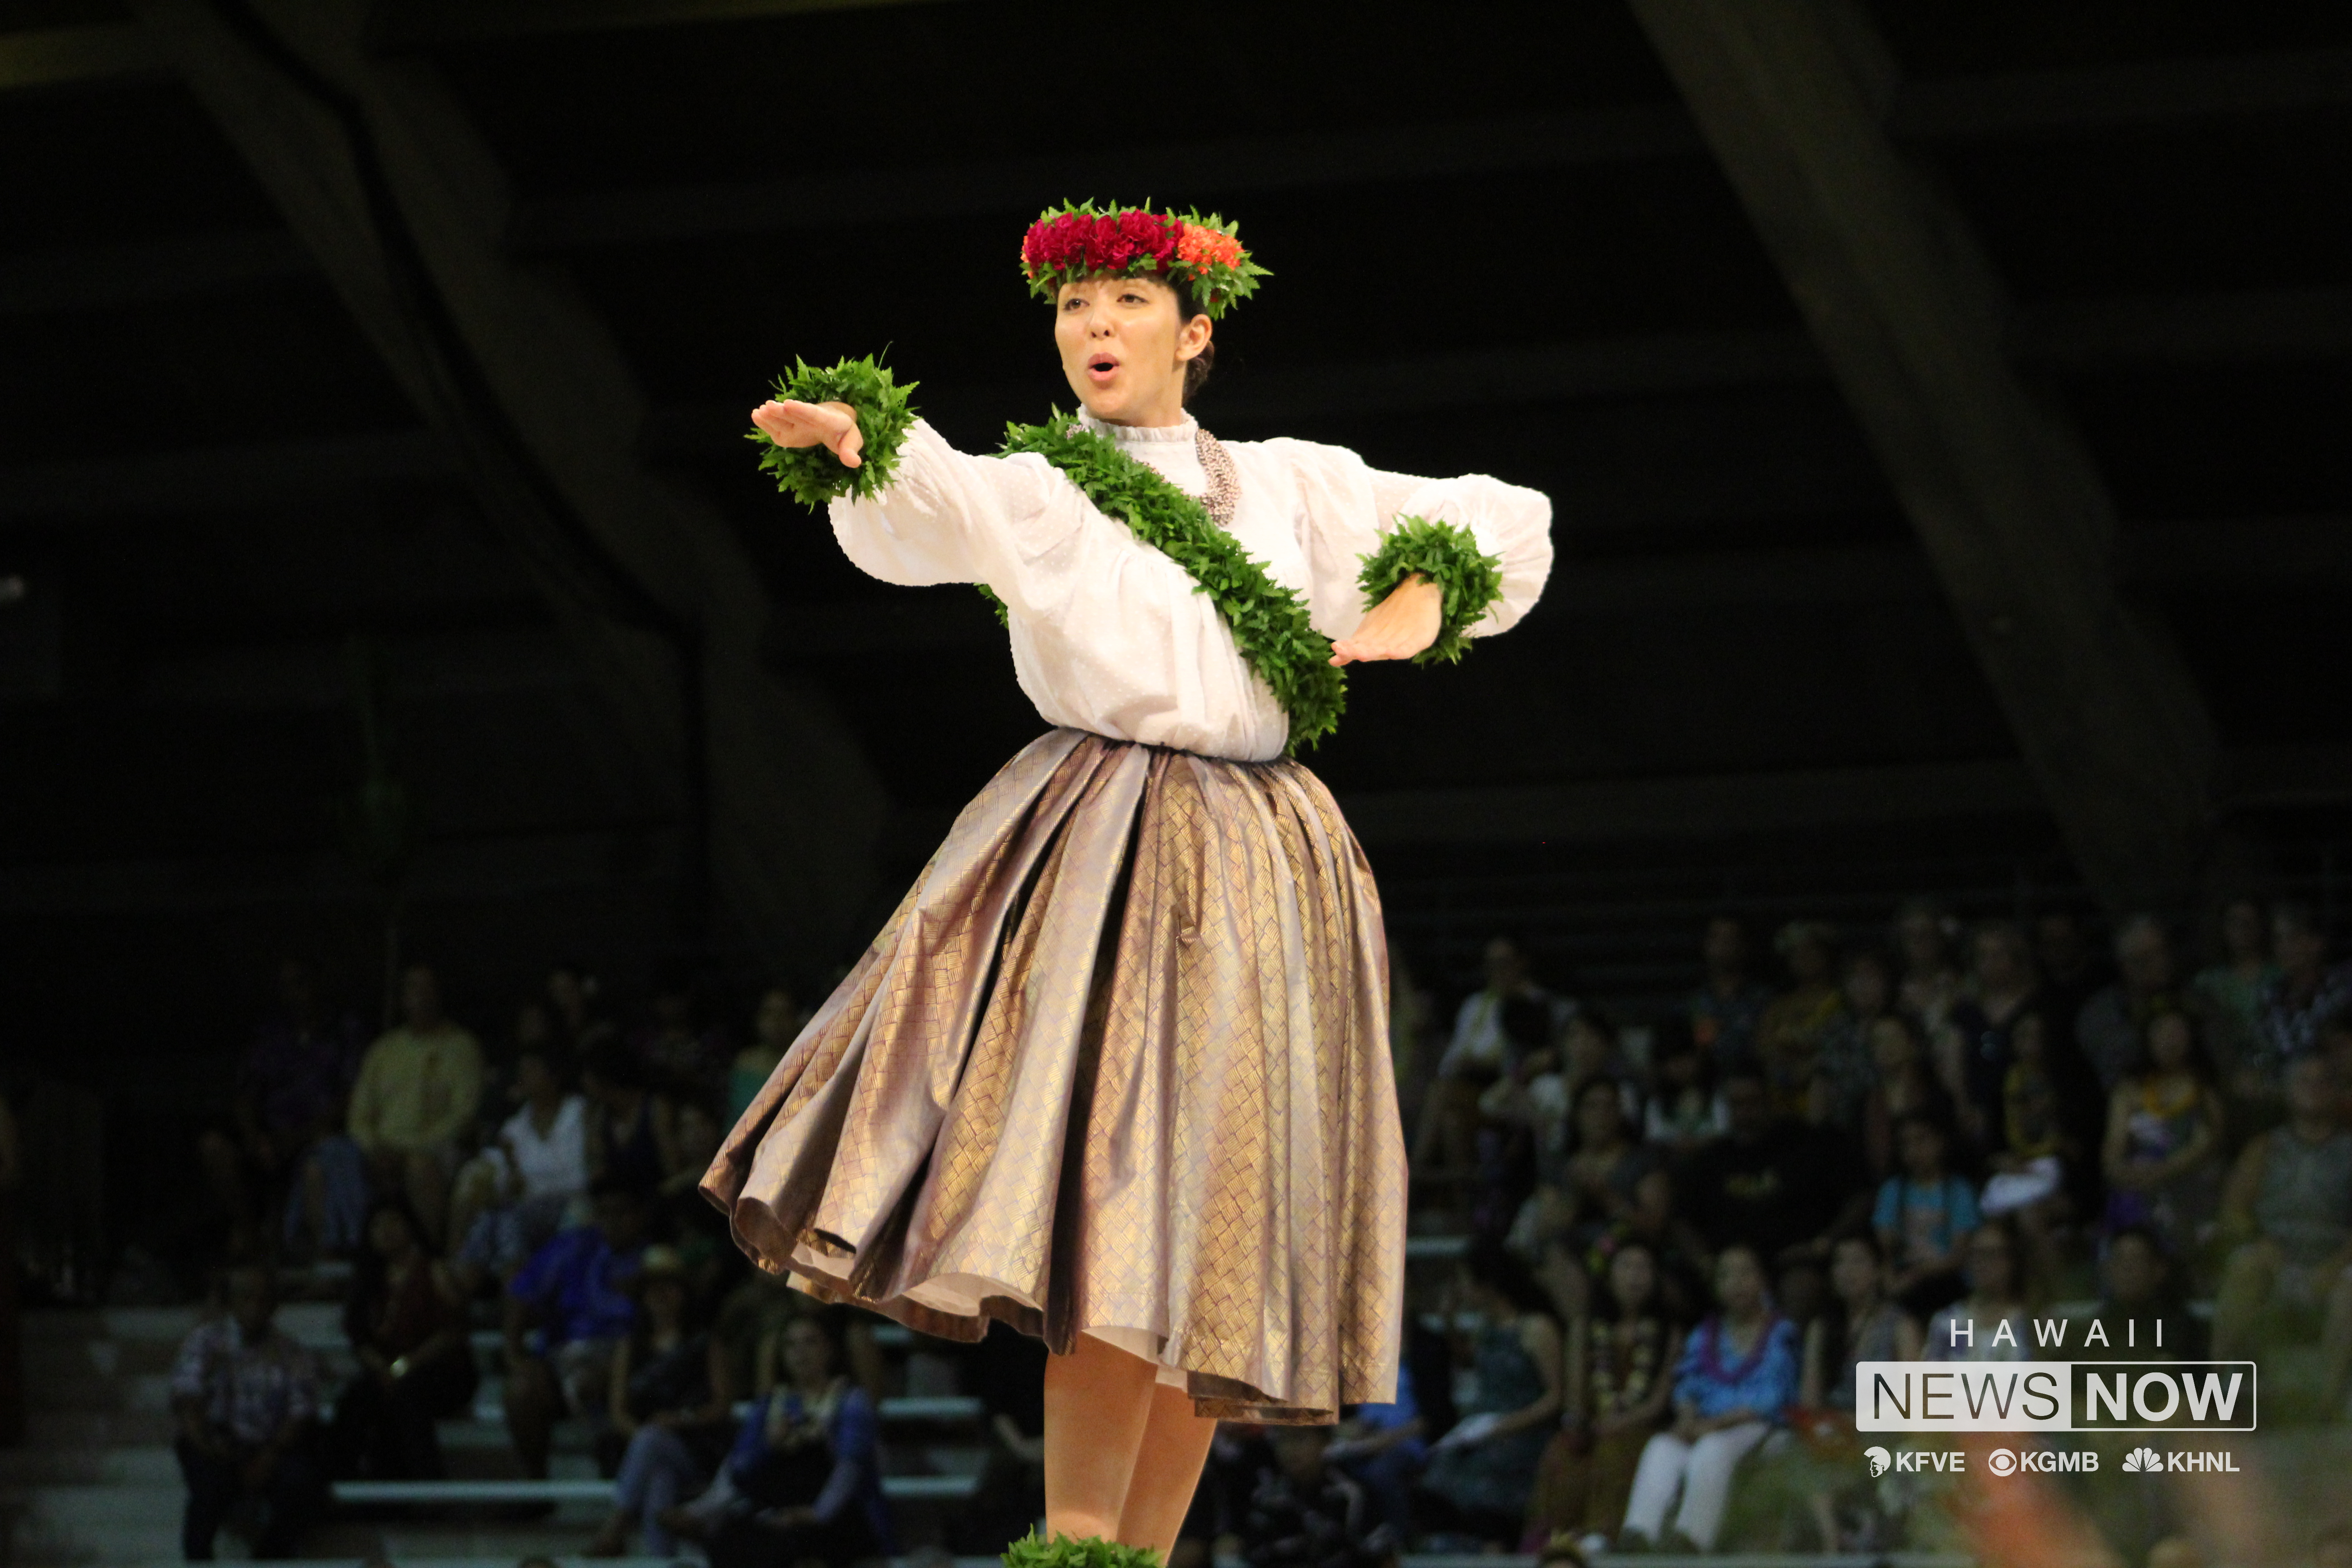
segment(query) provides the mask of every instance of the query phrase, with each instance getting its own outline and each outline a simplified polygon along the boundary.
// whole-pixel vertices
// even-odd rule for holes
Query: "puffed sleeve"
[[[1482,553],[1500,557],[1501,597],[1463,632],[1469,637],[1489,636],[1516,625],[1539,596],[1551,566],[1550,502],[1543,493],[1482,475],[1431,479],[1375,469],[1347,448],[1279,438],[1261,447],[1290,468],[1296,486],[1310,574],[1309,608],[1316,629],[1336,639],[1354,633],[1366,609],[1358,580],[1365,557],[1376,554],[1399,518],[1416,517],[1468,529]]]
[[[890,483],[865,500],[839,496],[830,503],[830,519],[837,542],[853,564],[881,581],[912,586],[950,583],[987,583],[1004,590],[1020,567],[1044,503],[1049,470],[1042,458],[982,457],[958,452],[927,422],[918,418],[909,429]]]

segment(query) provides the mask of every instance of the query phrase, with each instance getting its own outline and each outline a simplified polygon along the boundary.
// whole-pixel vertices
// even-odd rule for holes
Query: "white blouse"
[[[1239,654],[1223,618],[1182,567],[1095,506],[1042,456],[976,457],[955,451],[927,422],[915,422],[891,482],[868,500],[836,499],[830,506],[834,532],[850,561],[876,578],[903,585],[984,583],[1007,605],[1016,679],[1046,721],[1118,739],[1247,762],[1279,757],[1288,738],[1286,714]],[[1231,533],[1276,582],[1304,595],[1315,630],[1336,639],[1353,634],[1364,615],[1358,572],[1398,516],[1420,516],[1468,528],[1484,552],[1502,558],[1502,598],[1466,634],[1486,636],[1512,626],[1538,599],[1552,562],[1548,497],[1481,475],[1434,480],[1377,471],[1348,449],[1291,439],[1223,443],[1240,481]],[[1208,490],[1190,416],[1180,426],[1145,428],[1086,423],[1197,499]]]

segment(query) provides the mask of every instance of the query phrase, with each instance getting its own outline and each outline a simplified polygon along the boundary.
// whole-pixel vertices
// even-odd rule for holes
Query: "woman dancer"
[[[969,807],[859,964],[816,1013],[724,1144],[703,1185],[763,1265],[935,1333],[975,1340],[995,1318],[1045,1339],[1047,1531],[1168,1552],[1219,1417],[1328,1423],[1342,1405],[1391,1398],[1401,1330],[1405,1164],[1387,1047],[1384,939],[1370,871],[1327,791],[1290,753],[1334,727],[1351,661],[1459,657],[1467,637],[1506,629],[1535,601],[1550,563],[1546,499],[1485,477],[1433,480],[1380,472],[1345,450],[1292,440],[1221,444],[1184,411],[1212,363],[1213,321],[1264,275],[1221,220],[1089,204],[1044,214],[1022,245],[1028,285],[1053,305],[1055,345],[1084,414],[1013,430],[1001,456],[959,454],[913,413],[906,392],[870,361],[797,370],[753,416],[782,489],[830,507],[835,535],[855,564],[887,582],[980,584],[1008,625],[1017,679],[1054,729],[1014,758]]]

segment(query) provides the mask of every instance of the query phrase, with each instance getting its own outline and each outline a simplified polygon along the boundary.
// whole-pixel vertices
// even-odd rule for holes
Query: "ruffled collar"
[[[1082,426],[1095,433],[1108,437],[1119,445],[1154,443],[1192,442],[1195,440],[1199,428],[1197,421],[1187,413],[1178,424],[1166,426],[1139,426],[1109,424],[1099,420],[1090,414],[1082,412],[1078,420]]]

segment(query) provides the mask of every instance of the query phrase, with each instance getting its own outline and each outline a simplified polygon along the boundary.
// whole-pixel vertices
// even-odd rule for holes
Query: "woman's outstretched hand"
[[[846,403],[834,402],[814,405],[797,401],[771,401],[752,411],[752,423],[777,446],[786,447],[826,447],[845,468],[859,468],[863,441],[854,409]]]
[[[1337,667],[1357,661],[1409,658],[1431,647],[1442,627],[1444,597],[1442,587],[1415,574],[1409,575],[1379,604],[1368,613],[1354,634],[1334,643],[1329,663]]]

